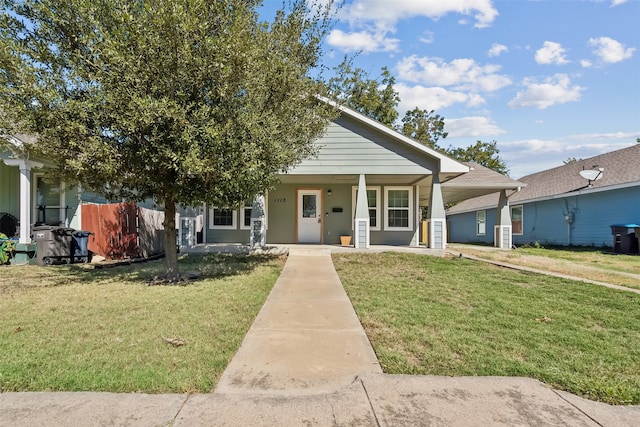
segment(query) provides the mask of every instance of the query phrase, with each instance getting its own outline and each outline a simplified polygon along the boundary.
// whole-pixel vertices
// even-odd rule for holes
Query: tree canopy
[[[478,140],[476,143],[465,148],[453,148],[451,147],[445,152],[450,156],[460,161],[467,162],[474,162],[504,175],[508,174],[509,170],[504,161],[499,156],[500,151],[497,147],[497,143],[495,140],[490,142],[485,142]]]
[[[187,205],[204,202],[219,206],[234,206],[275,184],[275,174],[289,169],[313,153],[313,140],[322,135],[335,111],[315,98],[325,87],[309,77],[309,71],[319,65],[321,43],[330,22],[328,2],[311,6],[306,0],[292,0],[284,5],[271,24],[260,20],[256,11],[260,0],[141,0],[133,2],[117,0],[35,0],[19,2],[4,0],[0,24],[0,108],[3,112],[1,127],[39,135],[34,148],[58,164],[60,176],[70,183],[82,183],[84,188],[111,198],[138,200],[152,198],[165,207],[165,251],[167,255],[167,279],[178,278],[175,250],[175,226],[173,220],[178,202]]]
[[[346,58],[335,69],[335,75],[329,79],[327,84],[330,96],[348,107],[384,124],[392,128],[398,117],[397,107],[400,100],[398,93],[393,88],[395,79],[386,67],[382,67],[381,74],[378,78],[370,78],[366,72],[360,68],[353,68],[350,61]]]
[[[404,135],[408,136],[425,145],[435,149],[439,149],[437,143],[440,138],[446,138],[448,133],[444,131],[444,117],[436,114],[434,110],[422,110],[417,107],[406,113],[402,120],[402,125],[399,129]]]

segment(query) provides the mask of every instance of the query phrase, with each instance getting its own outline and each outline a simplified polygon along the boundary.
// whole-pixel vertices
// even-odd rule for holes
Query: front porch
[[[268,244],[264,248],[252,249],[249,244],[227,243],[204,243],[188,247],[181,247],[181,253],[205,254],[210,253],[250,254],[288,255],[291,250],[312,254],[321,252],[340,253],[356,253],[360,252],[373,253],[396,252],[414,253],[418,254],[434,256],[443,256],[447,253],[445,249],[432,249],[421,246],[403,246],[381,245],[372,245],[368,248],[356,248],[352,246],[346,246],[331,244],[292,244],[288,243],[280,244]]]

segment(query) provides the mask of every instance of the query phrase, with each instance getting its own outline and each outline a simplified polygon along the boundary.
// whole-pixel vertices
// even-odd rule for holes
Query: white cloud
[[[503,53],[508,51],[508,50],[507,46],[501,44],[493,43],[491,47],[488,52],[488,56],[490,57],[494,57],[499,56]]]
[[[453,119],[445,119],[445,129],[448,133],[448,138],[455,138],[492,136],[505,133],[505,131],[487,117],[477,116],[471,116],[469,117],[465,117]]]
[[[567,138],[573,140],[578,140],[583,141],[588,140],[592,141],[597,140],[604,140],[609,141],[614,139],[635,141],[635,140],[640,134],[640,129],[636,132],[618,132],[602,133],[580,134],[572,135]]]
[[[523,83],[526,87],[525,91],[518,92],[515,98],[511,100],[508,104],[510,108],[525,107],[534,107],[538,109],[544,109],[556,104],[560,104],[572,101],[580,100],[581,92],[584,88],[572,84],[569,78],[566,74],[557,74],[547,78],[540,83],[530,78],[525,79]]]
[[[380,51],[397,51],[400,40],[386,37],[386,33],[382,32],[370,33],[365,31],[346,33],[338,29],[333,29],[326,39],[329,45],[336,47],[348,52],[355,51],[371,52]]]
[[[498,15],[498,11],[494,8],[491,0],[394,0],[392,5],[389,0],[355,0],[344,7],[339,12],[339,19],[346,20],[353,24],[365,22],[372,22],[381,27],[393,26],[400,20],[420,16],[426,17],[436,20],[450,13],[456,13],[475,18],[475,27],[481,28],[490,26]]]
[[[478,92],[493,92],[511,84],[510,78],[497,72],[502,68],[498,65],[479,65],[472,59],[467,58],[455,59],[448,63],[439,58],[419,57],[414,55],[400,60],[397,65],[399,79],[415,83],[438,86],[451,86],[457,90],[464,90]]]
[[[569,62],[565,56],[565,49],[558,43],[549,41],[545,41],[542,48],[536,51],[535,55],[535,59],[538,64],[554,64],[558,65],[565,64]]]
[[[611,7],[614,7],[625,3],[629,0],[612,0],[611,5]]]
[[[563,161],[569,158],[580,158],[584,159],[605,153],[628,147],[634,144],[635,138],[637,134],[620,132],[596,134],[572,135],[550,140],[532,139],[500,142],[501,156],[510,168],[510,175],[514,177],[520,177],[563,165]]]
[[[609,37],[600,37],[598,38],[590,38],[589,45],[595,48],[593,52],[597,56],[605,63],[616,63],[632,57],[633,53],[637,49],[633,48],[627,48],[619,42]]]
[[[423,36],[422,36],[418,39],[423,43],[427,44],[431,44],[434,40],[434,33],[430,31],[425,31]]]
[[[422,109],[435,110],[437,111],[455,104],[461,103],[470,106],[477,106],[485,103],[485,100],[480,96],[476,94],[470,94],[458,91],[450,91],[444,88],[438,87],[427,87],[419,85],[413,86],[409,86],[404,83],[398,83],[393,87],[398,91],[401,101],[398,107],[401,117],[407,111],[411,110],[417,107]]]
[[[591,61],[582,59],[580,62],[581,66],[584,68],[589,68],[593,66],[593,63]]]

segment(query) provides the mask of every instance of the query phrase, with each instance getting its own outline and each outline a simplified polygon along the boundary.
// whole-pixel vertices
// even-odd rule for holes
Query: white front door
[[[322,239],[322,190],[306,190],[302,189],[298,190],[297,203],[297,227],[298,243],[321,243]]]

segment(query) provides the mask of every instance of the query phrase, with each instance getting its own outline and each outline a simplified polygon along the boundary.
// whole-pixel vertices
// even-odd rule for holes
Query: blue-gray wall
[[[613,241],[610,224],[640,223],[640,186],[621,189],[591,193],[523,204],[523,235],[513,234],[513,244],[539,242],[543,244],[564,245],[601,246],[611,246]],[[492,243],[496,209],[487,209],[486,236],[476,235],[476,212],[469,212],[448,216],[451,242],[466,243],[479,242]],[[564,218],[567,213],[573,213],[573,221],[569,226]],[[519,205],[519,202],[511,202],[512,206]]]

